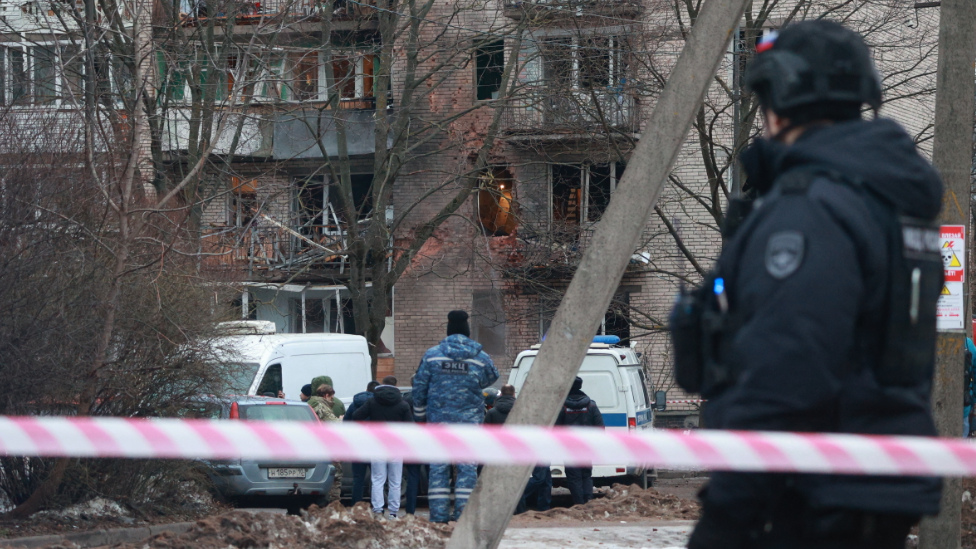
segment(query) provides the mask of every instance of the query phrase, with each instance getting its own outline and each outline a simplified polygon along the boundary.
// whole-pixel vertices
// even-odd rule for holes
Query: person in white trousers
[[[352,419],[358,421],[413,422],[412,411],[396,386],[398,380],[393,376],[388,376],[383,379],[383,384],[374,388],[373,397],[355,411]],[[383,514],[385,503],[390,518],[397,518],[400,502],[403,461],[372,461],[371,466],[371,501],[373,513]],[[388,485],[388,498],[384,501],[384,488]]]
[[[393,461],[389,462],[379,461],[371,461],[371,480],[372,484],[371,495],[371,502],[374,513],[382,514],[384,509],[384,489],[388,484],[387,507],[390,518],[396,518],[399,509],[401,496],[402,469],[403,465],[402,461]]]

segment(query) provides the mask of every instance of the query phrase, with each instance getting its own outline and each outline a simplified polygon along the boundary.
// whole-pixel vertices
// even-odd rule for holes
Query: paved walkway
[[[571,547],[575,549],[677,549],[685,547],[694,523],[690,521],[670,521],[659,525],[652,523],[642,523],[638,525],[622,524],[604,524],[582,527],[543,527],[509,528],[498,549],[515,549],[562,548]]]

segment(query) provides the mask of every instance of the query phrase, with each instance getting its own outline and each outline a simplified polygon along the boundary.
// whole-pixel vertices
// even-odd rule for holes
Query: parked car
[[[322,506],[328,503],[328,494],[334,482],[335,470],[331,461],[238,460],[208,460],[208,474],[219,496],[231,503],[248,502],[262,505],[288,508],[292,513],[313,503]],[[319,422],[316,414],[306,403],[281,399],[250,396],[234,397],[205,397],[193,402],[186,409],[183,417],[255,421],[294,421]]]
[[[365,338],[357,335],[329,333],[277,334],[273,323],[265,321],[237,321],[224,323],[220,326],[227,335],[216,339],[215,344],[225,354],[224,361],[242,366],[231,382],[230,392],[252,395],[277,395],[281,390],[288,399],[297,400],[302,386],[311,382],[314,377],[326,375],[332,378],[337,397],[348,407],[355,393],[362,392],[372,378],[368,346]]]
[[[582,390],[599,406],[607,429],[641,431],[653,429],[653,404],[649,397],[645,375],[637,354],[633,349],[619,345],[620,339],[615,336],[598,336],[590,346],[577,375],[583,380]],[[593,466],[593,478],[595,483],[607,484],[631,480],[646,488],[652,484],[656,474],[655,470],[621,464],[598,464]],[[508,383],[514,385],[518,393],[522,388],[541,346],[535,345],[519,354],[511,371]],[[563,464],[552,464],[553,478],[556,483],[566,478]]]

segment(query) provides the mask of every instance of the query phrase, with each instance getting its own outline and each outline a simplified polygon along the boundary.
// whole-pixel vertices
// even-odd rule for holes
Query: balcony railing
[[[639,132],[640,112],[637,98],[623,90],[602,89],[598,91],[580,90],[556,94],[545,88],[538,88],[514,100],[503,115],[503,127],[508,134],[559,133],[602,133],[607,128],[633,133]]]
[[[504,8],[506,16],[516,18],[525,15],[530,15],[537,17],[547,15],[557,17],[562,14],[576,17],[588,15],[603,15],[630,16],[638,14],[643,8],[642,0],[504,0]]]
[[[586,249],[590,245],[596,227],[592,224],[581,226],[569,223],[525,224],[519,227],[517,235],[508,241],[509,247],[505,271],[510,277],[551,278],[558,279],[571,277],[578,266]],[[627,272],[640,272],[649,267],[649,255],[638,250],[632,256]]]
[[[331,271],[341,275],[346,267],[345,251],[348,245],[347,235],[333,226],[310,225],[298,226],[289,226],[267,216],[262,216],[245,227],[213,227],[202,235],[204,266],[212,270],[227,270],[245,272],[249,276],[272,278],[290,273]]]
[[[286,15],[294,17],[317,19],[323,12],[323,4],[317,0],[239,0],[233,7],[235,22],[239,24],[253,24],[272,16]],[[333,5],[332,20],[361,19],[372,17],[376,12],[375,7],[375,0],[336,0]],[[192,13],[187,14],[187,22],[191,24],[197,20],[212,17],[219,19],[226,19],[231,11],[215,11],[207,5],[205,1],[198,0],[193,4]]]

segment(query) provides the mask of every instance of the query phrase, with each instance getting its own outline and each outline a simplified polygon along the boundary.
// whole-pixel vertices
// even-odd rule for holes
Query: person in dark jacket
[[[865,102],[876,112],[881,106],[881,84],[862,37],[836,23],[818,19],[789,25],[755,57],[746,73],[747,86],[759,96],[766,136],[755,141],[741,158],[748,177],[744,191],[761,198],[727,241],[713,272],[706,278],[707,306],[728,319],[728,324],[713,322],[707,329],[723,330],[717,347],[709,347],[702,393],[709,400],[704,419],[708,426],[721,429],[858,433],[877,435],[936,435],[930,400],[935,343],[935,304],[941,285],[937,229],[929,228],[942,207],[943,187],[938,174],[917,149],[913,137],[891,119],[861,119]],[[797,548],[903,548],[910,528],[922,517],[939,511],[940,481],[936,478],[715,472],[700,497],[704,509],[689,542],[690,549]],[[889,325],[928,342],[913,357],[912,382],[891,386],[885,350],[899,344]],[[908,302],[909,288],[893,284],[915,278],[915,321],[909,325],[909,307],[889,308],[893,296]],[[936,266],[931,280],[911,275],[904,267],[908,259],[930,262],[934,253]],[[905,216],[927,224],[918,230],[917,248],[909,259],[908,239],[902,240]],[[679,320],[682,309],[677,307],[671,318]]]
[[[365,487],[365,477],[369,464],[364,462],[352,462],[351,465],[353,480],[350,506],[354,505],[362,500]],[[353,397],[353,401],[343,417],[343,421],[353,421],[352,415],[360,407],[373,397],[373,392],[375,388],[379,383],[375,380],[368,383],[365,391],[358,393]]]
[[[486,424],[503,424],[507,418],[509,413],[515,404],[515,386],[506,384],[501,387],[500,394],[495,400],[492,408],[487,411],[484,422]]]
[[[374,397],[368,400],[354,412],[353,419],[359,421],[400,422],[413,422],[413,415],[410,406],[403,400],[401,392],[397,387],[397,379],[393,376],[388,376],[383,379],[383,383],[375,388],[373,392]],[[385,461],[372,460],[371,465],[371,500],[374,513],[382,515],[384,508],[384,488],[389,484],[387,507],[390,518],[397,518],[400,502],[402,473],[403,465],[402,461]]]
[[[406,495],[404,505],[404,509],[407,514],[414,515],[416,510],[416,504],[422,488],[425,488],[427,477],[424,473],[429,470],[429,465],[420,463],[404,463],[404,474],[407,484]],[[404,401],[413,409],[413,400],[411,395],[404,396]],[[425,423],[425,418],[414,415],[414,421],[418,423]]]
[[[551,469],[549,465],[535,467],[524,491],[521,499],[516,508],[516,515],[527,511],[527,501],[535,493],[537,510],[546,512],[551,506],[552,482]],[[498,425],[504,424],[516,401],[514,385],[506,384],[501,387],[500,394],[495,401],[493,407],[487,412],[484,423]]]
[[[576,377],[562,409],[559,413],[555,425],[560,426],[598,427],[604,429],[604,423],[602,415],[596,402],[591,399],[582,390],[583,381],[580,377]],[[584,504],[592,499],[593,492],[592,467],[566,467],[565,471],[567,484],[574,504]]]

